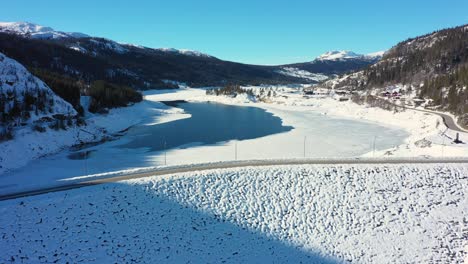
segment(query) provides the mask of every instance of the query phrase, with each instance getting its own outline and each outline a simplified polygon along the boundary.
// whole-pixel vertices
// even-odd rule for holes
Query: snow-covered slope
[[[28,110],[30,117],[28,121],[33,121],[45,116],[51,116],[57,114],[72,116],[77,114],[73,107],[67,102],[53,92],[46,84],[36,77],[31,74],[26,68],[16,61],[0,53],[0,100],[3,108],[1,112],[10,114],[14,111],[17,111],[16,106],[23,112]],[[24,104],[30,103],[29,106]]]
[[[354,52],[350,51],[329,51],[317,57],[315,60],[322,61],[334,61],[338,60],[355,59],[367,59],[372,60],[377,59],[382,57],[385,52],[383,51],[376,52],[367,54],[358,54]]]
[[[278,73],[289,76],[296,77],[318,82],[323,81],[328,79],[328,76],[318,73],[312,73],[308,71],[299,69],[300,68],[288,67],[281,67],[281,69],[277,71]]]
[[[119,54],[122,54],[127,52],[129,50],[124,47],[125,46],[114,41],[102,38],[93,38],[88,40],[95,45],[95,48],[102,49],[115,52]],[[82,47],[80,50],[80,46],[70,46],[70,48],[83,52],[83,51]],[[95,50],[94,52],[95,54],[99,51]]]
[[[90,37],[87,35],[82,33],[74,32],[67,32],[57,31],[51,28],[27,22],[0,22],[0,32],[11,33],[28,37],[38,39],[50,39],[73,38],[77,38]]]

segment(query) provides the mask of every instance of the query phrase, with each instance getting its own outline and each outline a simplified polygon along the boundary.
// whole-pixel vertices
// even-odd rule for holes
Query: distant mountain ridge
[[[86,84],[96,80],[104,80],[111,83],[127,85],[139,89],[177,88],[176,82],[182,82],[194,87],[205,86],[221,86],[229,83],[248,84],[275,84],[309,82],[309,80],[277,73],[277,67],[253,65],[224,61],[204,53],[188,50],[180,50],[169,48],[149,48],[137,45],[120,43],[103,38],[93,37],[83,34],[69,34],[54,30],[50,28],[28,23],[2,22],[0,26],[0,51],[31,69],[38,69],[71,78]]]
[[[91,36],[83,33],[75,32],[67,32],[57,31],[50,27],[47,27],[27,22],[0,22],[0,32],[5,33],[14,34],[25,37],[35,39],[63,39],[68,38],[72,39],[87,38],[91,38]],[[163,48],[158,48],[158,50],[165,52],[177,53],[186,55],[197,56],[211,56],[206,54],[196,51],[185,49]],[[117,42],[105,39],[107,42],[111,43],[109,48],[114,48],[117,50],[123,51],[125,46],[130,46],[142,48],[148,48],[141,46],[132,44],[118,43]],[[84,53],[87,51],[77,46],[69,46],[73,49]],[[103,39],[101,38],[95,38],[98,39]]]
[[[194,87],[201,86],[221,86],[229,83],[246,84],[316,83],[337,74],[368,66],[369,60],[360,58],[321,62],[316,65],[300,66],[303,64],[271,66],[252,65],[220,60],[213,56],[196,51],[167,48],[150,48],[132,44],[125,44],[102,38],[94,37],[80,33],[69,33],[53,30],[52,28],[24,22],[0,22],[0,29],[5,35],[0,37],[0,51],[17,60],[29,68],[37,68],[86,82],[101,79],[111,82],[129,85],[135,88],[143,89],[167,87],[168,83],[182,82]]]

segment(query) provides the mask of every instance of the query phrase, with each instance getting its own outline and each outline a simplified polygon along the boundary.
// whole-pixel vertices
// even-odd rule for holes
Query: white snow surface
[[[466,223],[468,208],[466,192],[468,185],[468,168],[467,164],[378,165],[316,165],[253,167],[214,170],[144,178],[0,202],[0,247],[2,251],[0,262],[4,263],[12,261],[24,262],[117,263],[133,262],[152,263],[247,263],[345,263],[463,263],[463,249],[467,242]]]
[[[76,32],[65,32],[57,31],[49,27],[42,26],[40,25],[27,22],[0,22],[0,32],[11,33],[28,37],[38,39],[49,39],[72,38],[84,38],[89,36],[85,34]]]

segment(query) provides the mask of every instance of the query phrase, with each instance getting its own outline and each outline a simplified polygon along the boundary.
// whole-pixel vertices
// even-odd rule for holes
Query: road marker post
[[[167,144],[165,140],[164,142],[164,164],[166,167],[167,163]]]
[[[373,143],[373,158],[375,158],[376,143],[376,136],[374,136]]]
[[[305,159],[306,155],[306,136],[304,136],[303,152],[303,156]]]
[[[237,141],[235,141],[235,159],[237,162]]]

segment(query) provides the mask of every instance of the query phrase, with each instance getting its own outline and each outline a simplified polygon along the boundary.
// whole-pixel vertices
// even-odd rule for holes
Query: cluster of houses
[[[333,89],[321,88],[314,86],[303,88],[303,93],[305,98],[314,97],[332,97],[340,101],[348,101],[351,97],[354,92],[347,89]],[[390,100],[400,100],[402,104],[411,107],[416,107],[420,106],[426,102],[426,100],[417,98],[408,98],[402,95],[401,90],[396,87],[388,87],[386,91],[380,93],[379,95]]]
[[[386,98],[395,100],[399,100],[407,106],[412,107],[416,107],[420,106],[426,102],[426,100],[418,98],[411,98],[403,96],[402,95],[400,91],[392,90],[394,91],[387,91],[383,92],[380,94],[381,96]]]

